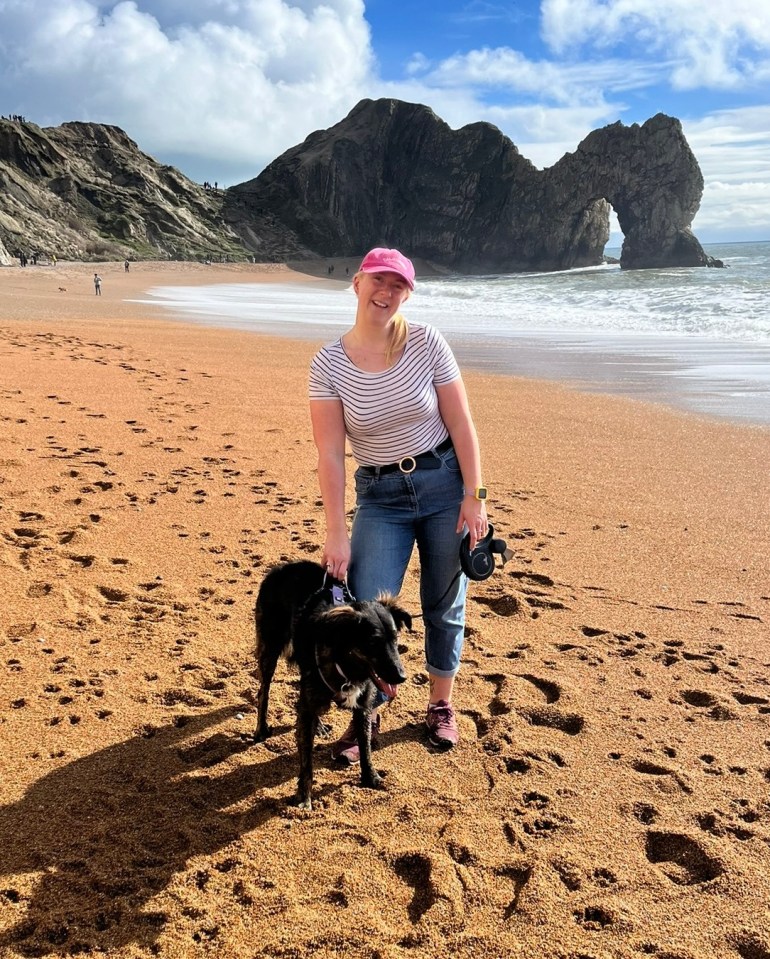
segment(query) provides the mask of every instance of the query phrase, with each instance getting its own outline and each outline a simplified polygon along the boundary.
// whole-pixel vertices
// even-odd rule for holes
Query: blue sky
[[[199,181],[206,179],[228,185],[251,178],[279,154],[315,130],[336,124],[362,97],[392,97],[426,104],[454,128],[482,119],[494,123],[539,167],[549,166],[594,129],[616,121],[641,122],[662,111],[680,119],[707,183],[693,229],[702,241],[770,239],[770,0],[539,0],[139,0],[0,0],[0,113],[20,113],[43,126],[75,119],[119,125],[147,152]]]

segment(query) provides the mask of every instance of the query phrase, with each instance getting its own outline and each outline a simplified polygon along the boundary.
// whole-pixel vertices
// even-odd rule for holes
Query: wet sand
[[[376,765],[387,773],[385,791],[362,790],[355,770],[336,768],[319,742],[313,813],[295,810],[294,674],[279,666],[271,710],[274,737],[255,746],[252,607],[260,579],[279,560],[319,557],[323,531],[305,396],[306,368],[316,344],[169,322],[128,300],[157,285],[307,278],[282,268],[179,264],[62,265],[0,271],[0,574],[4,601],[0,613],[0,836],[0,956],[198,956],[493,957],[770,959],[770,685],[768,680],[770,601],[770,429],[723,423],[638,402],[526,380],[468,373],[466,379],[482,443],[491,520],[516,554],[490,581],[470,585],[465,659],[455,692],[463,741],[450,755],[433,753],[421,725],[427,697],[420,626],[405,639],[408,680],[387,712]],[[419,613],[415,568],[401,593],[406,608]],[[93,295],[93,269],[102,275],[102,297]],[[329,716],[339,732],[346,715]]]

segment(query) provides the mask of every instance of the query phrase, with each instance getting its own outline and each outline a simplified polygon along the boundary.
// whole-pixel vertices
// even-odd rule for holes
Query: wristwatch
[[[483,501],[487,499],[487,487],[481,486],[474,489],[473,493],[473,497],[480,501]]]

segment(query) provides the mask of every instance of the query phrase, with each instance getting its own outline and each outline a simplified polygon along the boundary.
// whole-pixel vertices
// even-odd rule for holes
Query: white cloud
[[[654,52],[675,63],[671,70],[671,80],[675,87],[682,89],[705,87],[728,89],[756,84],[766,79],[770,57],[770,22],[766,0],[701,0],[697,4],[687,0],[542,0],[542,30],[544,39],[555,53],[562,54],[576,48],[587,47],[599,50],[620,43]]]
[[[43,125],[76,118],[120,125],[149,153],[197,155],[212,163],[212,180],[223,155],[233,164],[253,164],[254,176],[268,161],[314,129],[337,122],[357,98],[355,91],[367,87],[372,59],[362,0],[200,0],[182,5],[178,0],[160,2],[139,4],[133,0],[112,4],[73,0],[0,0],[2,86],[20,90],[21,104],[7,103],[6,110],[23,113]]]
[[[447,13],[451,22],[463,24],[471,23],[475,24],[482,23],[510,23],[517,24],[527,19],[527,14],[515,4],[491,2],[487,0],[472,0],[459,10]]]
[[[562,104],[575,104],[601,101],[605,92],[619,93],[648,88],[661,81],[672,66],[664,62],[632,61],[613,58],[564,63],[553,60],[531,60],[518,51],[508,47],[479,49],[463,54],[455,54],[436,65],[417,55],[413,59],[411,72],[431,88],[465,87],[477,91],[493,90],[546,102],[550,101]]]
[[[694,225],[695,233],[734,232],[736,222],[746,230],[764,231],[764,238],[770,237],[770,105],[717,112],[697,120],[684,120],[683,127],[686,137],[699,161],[705,180],[704,196]]]

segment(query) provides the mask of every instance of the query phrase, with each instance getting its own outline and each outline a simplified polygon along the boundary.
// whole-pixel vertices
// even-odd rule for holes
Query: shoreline
[[[324,530],[305,389],[313,343],[169,321],[126,299],[147,286],[148,270],[103,269],[103,296],[93,295],[92,267],[42,276],[0,271],[0,589],[0,815],[3,825],[0,944],[7,959],[92,952],[115,959],[176,959],[214,949],[219,959],[250,959],[256,954],[371,959],[373,941],[384,959],[431,959],[448,951],[462,959],[674,954],[692,959],[770,955],[765,909],[770,896],[770,686],[766,638],[770,612],[770,431],[532,379],[464,372],[482,450],[491,521],[515,555],[487,581],[470,584],[463,664],[455,690],[462,740],[450,754],[430,751],[423,732],[426,691],[421,620],[402,638],[408,679],[387,711],[375,763],[387,773],[384,791],[361,790],[356,771],[334,766],[323,741],[317,744],[313,814],[295,809],[294,672],[280,665],[270,698],[274,736],[255,745],[254,601],[262,576],[277,561],[319,557]],[[162,282],[211,282],[212,271],[170,264],[152,275]],[[407,610],[419,613],[419,585],[412,565],[400,595]],[[348,720],[336,709],[328,717],[337,735]],[[257,276],[217,266],[217,276]]]
[[[644,334],[514,331],[479,344],[471,336],[445,330],[463,369],[480,373],[535,380],[588,394],[608,395],[667,408],[724,423],[761,428],[770,428],[770,389],[765,372],[770,366],[770,347],[757,346],[749,352],[740,342],[709,340],[692,341],[683,337]],[[347,289],[348,279],[340,279],[342,269],[355,270],[357,260],[338,258],[326,261],[292,262],[281,264],[209,264],[169,261],[135,263],[133,273],[124,274],[122,263],[90,264],[62,262],[55,267],[26,267],[48,274],[40,286],[49,293],[52,275],[76,278],[80,298],[87,289],[92,270],[101,269],[120,292],[132,292],[123,305],[111,308],[147,319],[154,315],[159,321],[239,331],[320,345],[344,331],[348,323],[336,321],[345,308],[335,301],[334,320],[319,315],[311,323],[303,320],[306,306],[269,298],[255,319],[241,318],[236,311],[226,315],[216,312],[224,307],[218,302],[205,309],[153,296],[152,290],[166,291],[173,288],[268,284],[291,295],[313,288],[337,295]],[[419,262],[422,276],[442,276],[429,264]],[[327,274],[329,264],[334,266],[337,276]],[[135,283],[138,275],[145,277],[145,283]],[[753,376],[753,369],[762,370],[762,376]]]
[[[473,335],[430,314],[421,316],[421,308],[429,305],[416,300],[408,314],[413,319],[438,325],[452,346],[463,368],[506,376],[532,378],[563,385],[584,392],[597,392],[650,402],[723,421],[770,427],[770,345],[663,334],[520,330]],[[248,285],[228,287],[220,293],[216,284],[198,298],[177,287],[153,287],[141,303],[163,311],[173,320],[280,336],[312,342],[327,341],[343,332],[347,325],[339,320],[351,306],[341,295],[348,285],[316,276],[316,284],[296,284],[278,276],[269,296],[259,298],[242,295],[250,291]],[[323,292],[321,299],[310,300],[310,285]],[[305,319],[313,311],[312,322]]]

